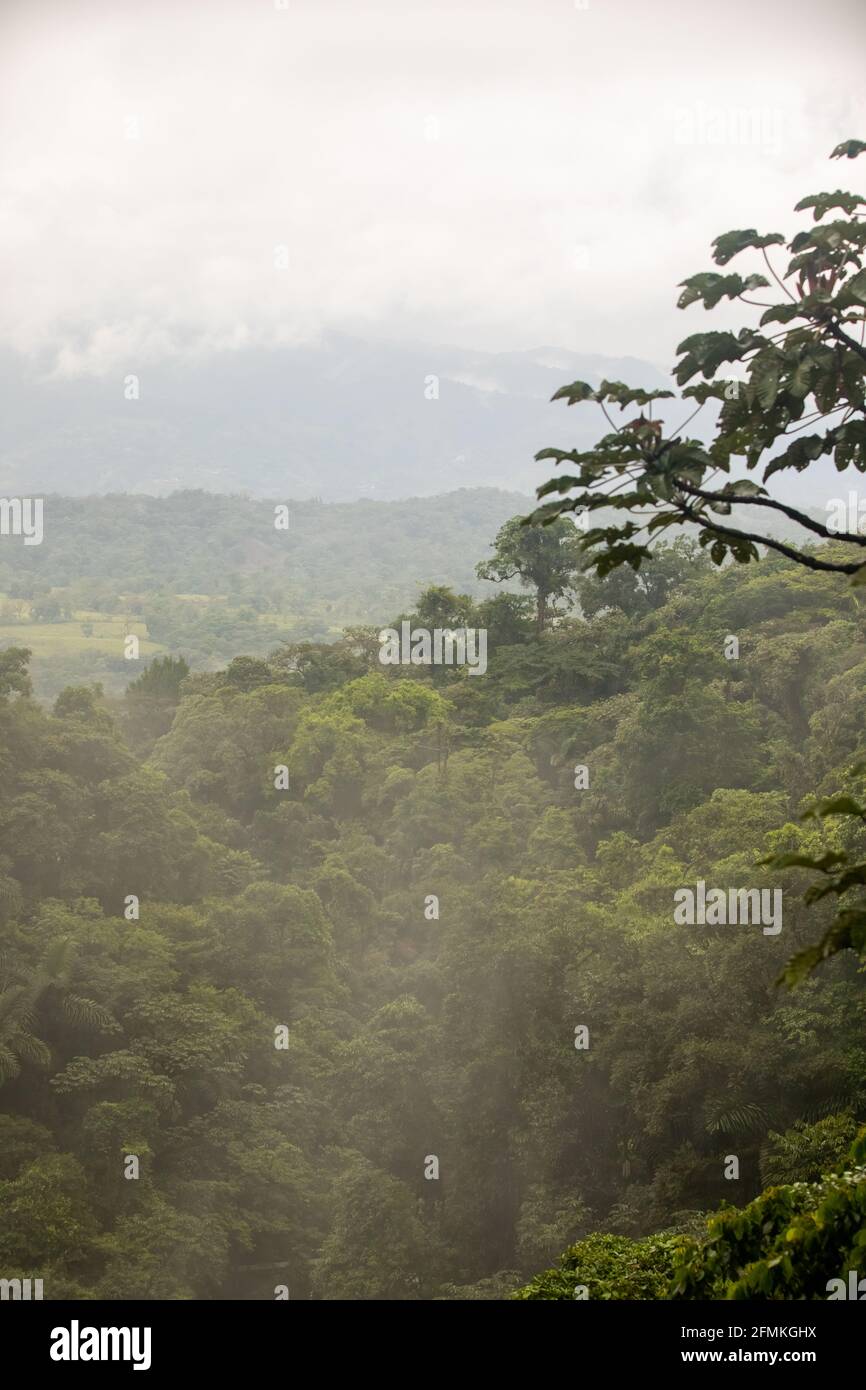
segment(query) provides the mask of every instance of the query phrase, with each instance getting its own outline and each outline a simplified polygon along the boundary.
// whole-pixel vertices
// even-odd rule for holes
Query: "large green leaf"
[[[786,240],[782,234],[776,233],[761,235],[754,229],[730,231],[717,237],[712,244],[714,248],[714,260],[721,265],[727,264],[731,259],[742,251],[749,248],[762,249],[776,244],[783,245]]]

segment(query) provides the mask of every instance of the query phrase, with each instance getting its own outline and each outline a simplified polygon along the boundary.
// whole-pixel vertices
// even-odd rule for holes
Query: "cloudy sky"
[[[709,265],[709,240],[730,227],[790,230],[792,204],[807,191],[857,185],[858,165],[827,164],[828,151],[842,138],[866,135],[863,74],[866,6],[857,0],[468,0],[200,0],[1,0],[0,22],[0,240],[8,279],[0,304],[0,342],[54,372],[100,374],[170,357],[313,339],[324,331],[497,350],[553,345],[671,363],[675,345],[704,312],[674,309],[676,281]]]

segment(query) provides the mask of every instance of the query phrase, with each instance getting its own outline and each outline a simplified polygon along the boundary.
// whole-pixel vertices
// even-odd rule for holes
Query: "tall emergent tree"
[[[674,373],[681,399],[696,407],[670,430],[653,412],[657,401],[676,398],[675,391],[634,389],[622,383],[605,381],[596,389],[580,380],[563,387],[552,397],[573,404],[589,401],[599,404],[611,429],[588,451],[545,448],[536,457],[576,468],[547,482],[538,491],[539,498],[560,494],[535,512],[532,519],[548,524],[568,512],[618,511],[624,519],[590,528],[579,542],[600,576],[626,562],[637,570],[654,536],[675,524],[694,523],[715,564],[730,556],[742,563],[758,558],[757,545],[767,546],[810,568],[866,577],[866,536],[857,530],[840,532],[772,496],[763,484],[783,469],[801,472],[823,456],[832,457],[838,470],[866,471],[866,396],[864,390],[866,311],[866,197],[839,191],[805,196],[795,210],[812,212],[813,224],[787,242],[790,259],[781,273],[774,265],[770,249],[786,246],[782,233],[759,234],[755,229],[729,231],[714,240],[714,261],[723,268],[744,252],[755,252],[761,272],[702,272],[682,282],[681,308],[700,301],[708,311],[727,298],[761,311],[756,327],[695,333],[680,343]],[[819,556],[767,534],[759,522],[769,512],[783,515],[822,539],[846,542],[837,553]],[[712,441],[708,446],[683,431],[710,399],[721,403]],[[849,140],[837,146],[831,157],[853,159],[866,149],[866,141]],[[743,459],[749,472],[764,464],[760,481],[729,477],[735,459]],[[607,406],[638,407],[640,414],[617,427]]]
[[[477,577],[501,583],[517,577],[524,587],[536,589],[536,626],[539,633],[544,630],[551,600],[563,597],[572,585],[580,556],[577,533],[573,525],[555,517],[544,529],[523,527],[519,516],[506,521],[495,537],[493,557],[476,565]]]

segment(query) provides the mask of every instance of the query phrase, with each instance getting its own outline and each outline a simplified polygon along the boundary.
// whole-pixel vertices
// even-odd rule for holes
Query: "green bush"
[[[683,1238],[670,1297],[692,1299],[740,1299],[815,1300],[828,1298],[828,1281],[838,1277],[846,1281],[849,1270],[866,1270],[866,1128],[852,1146],[850,1167],[814,1183],[796,1183],[769,1189],[743,1209],[726,1209],[709,1220],[707,1238],[700,1242]]]
[[[596,1233],[572,1246],[562,1255],[559,1268],[546,1270],[512,1296],[517,1300],[574,1300],[576,1286],[585,1286],[589,1300],[653,1300],[667,1297],[681,1238],[670,1234],[653,1235],[639,1240],[617,1235]]]
[[[863,1127],[851,1147],[848,1167],[817,1182],[798,1182],[770,1188],[744,1208],[726,1208],[707,1220],[707,1235],[696,1238],[668,1232],[636,1240],[623,1236],[596,1233],[569,1248],[561,1258],[559,1268],[545,1270],[512,1296],[517,1299],[536,1300],[574,1299],[576,1286],[586,1286],[588,1299],[827,1300],[829,1280],[840,1279],[847,1285],[849,1271],[866,1272],[866,1131]]]

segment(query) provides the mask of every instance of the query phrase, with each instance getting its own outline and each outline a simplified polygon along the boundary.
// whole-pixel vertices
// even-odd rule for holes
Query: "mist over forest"
[[[607,1296],[660,1297],[678,1235],[696,1235],[727,1192],[725,1154],[739,1155],[738,1199],[745,1204],[768,1183],[814,1177],[850,1146],[864,1102],[863,983],[855,960],[840,956],[794,997],[773,989],[785,962],[830,920],[830,909],[803,906],[799,871],[755,870],[763,853],[814,848],[817,832],[796,823],[802,797],[839,786],[861,726],[866,633],[860,600],[780,559],[719,572],[683,541],[630,579],[580,580],[584,616],[560,616],[538,633],[531,592],[477,601],[435,585],[406,614],[414,627],[486,626],[492,659],[483,680],[457,669],[382,666],[375,628],[232,660],[223,671],[195,673],[173,656],[152,659],[121,699],[72,685],[47,708],[27,697],[27,656],[13,646],[3,653],[4,1031],[4,1268],[40,1268],[54,1298],[258,1298],[285,1283],[296,1297],[334,1299],[505,1298],[581,1240],[611,1277],[623,1242],[650,1251],[646,1270]],[[783,888],[784,928],[672,925],[673,891],[695,883]],[[738,662],[724,659],[724,637],[747,632]],[[117,1154],[137,1156],[141,1176],[129,1183]]]

